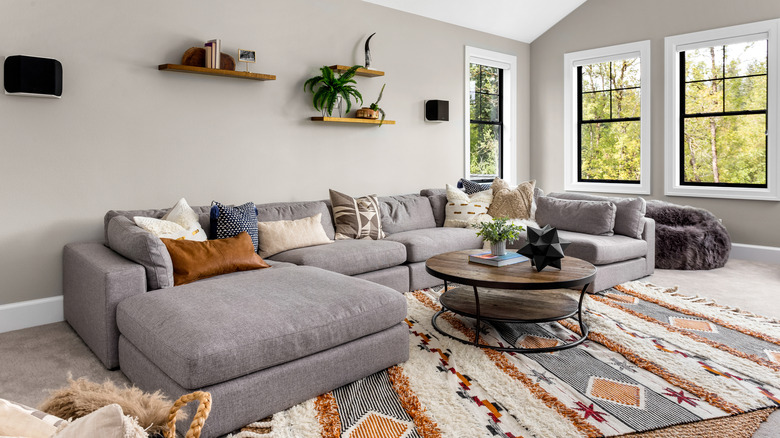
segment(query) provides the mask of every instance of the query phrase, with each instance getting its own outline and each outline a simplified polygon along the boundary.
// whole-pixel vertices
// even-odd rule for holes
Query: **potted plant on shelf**
[[[374,119],[378,119],[381,113],[381,119],[379,125],[380,127],[385,119],[386,115],[384,110],[378,106],[378,104],[382,97],[386,84],[384,84],[379,94],[377,101],[373,103],[368,107],[364,107],[357,111],[357,117],[363,118]]]
[[[362,96],[355,86],[356,82],[353,78],[357,70],[361,66],[355,65],[340,75],[337,76],[328,66],[323,66],[320,70],[322,74],[308,79],[304,84],[304,91],[308,90],[314,93],[313,100],[313,105],[315,109],[321,111],[323,115],[331,116],[335,107],[339,107],[339,117],[342,117],[341,110],[341,102],[346,101],[346,114],[351,110],[351,97],[357,102],[363,103]]]
[[[523,226],[510,223],[507,218],[497,218],[491,221],[479,223],[473,226],[479,229],[477,235],[482,237],[486,241],[490,242],[491,246],[491,254],[497,256],[506,255],[506,243],[518,240],[521,232],[525,229]]]

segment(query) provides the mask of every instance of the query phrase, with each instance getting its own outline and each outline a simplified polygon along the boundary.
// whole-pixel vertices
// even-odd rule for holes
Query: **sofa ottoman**
[[[408,331],[403,322],[406,315],[405,297],[391,289],[368,281],[312,267],[291,267],[284,269],[268,269],[230,274],[163,290],[133,296],[122,301],[117,308],[117,323],[120,331],[119,360],[122,371],[138,386],[149,391],[161,389],[172,398],[200,389],[213,393],[213,408],[202,437],[218,436],[330,390],[406,360],[408,356]]]

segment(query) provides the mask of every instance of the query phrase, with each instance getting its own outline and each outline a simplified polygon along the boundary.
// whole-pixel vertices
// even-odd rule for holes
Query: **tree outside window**
[[[680,80],[682,85],[680,96],[680,168],[684,170],[679,176],[681,185],[693,185],[735,187],[767,187],[767,120],[768,48],[767,39],[733,44],[719,45],[680,52]]]
[[[480,181],[491,181],[495,177],[502,177],[503,127],[503,69],[487,66],[471,62],[469,66],[470,78],[469,82],[470,116],[470,179]]]
[[[620,60],[583,65],[577,68],[578,79],[578,117],[579,131],[578,152],[579,156],[577,177],[579,182],[595,182],[639,184],[641,179],[641,97],[640,57],[634,57]]]

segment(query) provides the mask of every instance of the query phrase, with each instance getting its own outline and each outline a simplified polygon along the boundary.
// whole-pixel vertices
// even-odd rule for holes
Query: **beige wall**
[[[722,219],[735,243],[740,243],[780,247],[780,229],[776,226],[780,218],[780,202],[732,200],[664,196],[664,37],[703,30],[776,18],[780,18],[780,0],[589,0],[531,44],[531,124],[532,128],[531,173],[545,191],[563,191],[563,57],[564,53],[650,39],[652,44],[652,194],[649,198],[706,208]]]
[[[5,0],[0,18],[0,56],[23,54],[57,58],[64,66],[64,92],[61,100],[0,95],[0,225],[0,305],[61,294],[61,250],[65,243],[101,238],[103,214],[109,209],[166,208],[183,196],[193,205],[205,205],[216,199],[228,203],[326,199],[329,187],[354,195],[408,193],[458,180],[463,170],[463,68],[464,44],[518,56],[518,178],[529,177],[529,45],[354,0],[214,1],[51,1]],[[397,125],[380,127],[323,125],[307,120],[317,114],[310,106],[310,99],[301,86],[321,65],[363,63],[362,38],[376,31],[372,44],[375,67],[388,73],[384,78],[358,78],[358,85],[369,104],[387,82],[382,105]],[[258,82],[156,71],[157,63],[177,63],[185,50],[215,36],[222,39],[223,51],[234,55],[237,48],[257,50],[258,62],[251,71],[276,74],[278,81]],[[423,122],[424,99],[450,100],[450,122]]]

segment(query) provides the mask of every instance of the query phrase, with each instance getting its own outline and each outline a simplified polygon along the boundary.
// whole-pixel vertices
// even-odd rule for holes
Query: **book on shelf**
[[[501,256],[496,256],[488,252],[470,255],[469,256],[469,261],[471,262],[483,264],[491,266],[500,267],[523,262],[529,260],[528,258],[515,252],[510,252]]]
[[[213,39],[206,42],[205,45],[206,54],[205,55],[205,64],[207,68],[213,68],[218,69],[222,67],[220,67],[221,55],[221,41],[218,39]]]

